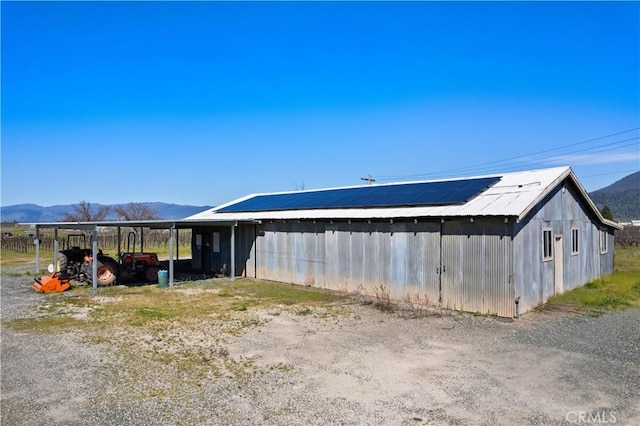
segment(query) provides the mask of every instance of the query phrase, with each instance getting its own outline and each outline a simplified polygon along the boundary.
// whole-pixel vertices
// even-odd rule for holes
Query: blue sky
[[[640,2],[410,2],[398,3],[376,2],[1,2],[2,206],[24,203],[48,205],[77,203],[82,200],[104,204],[151,201],[198,205],[216,205],[247,194],[361,184],[370,173],[378,182],[444,178],[570,165],[589,192],[607,185],[640,168]]]

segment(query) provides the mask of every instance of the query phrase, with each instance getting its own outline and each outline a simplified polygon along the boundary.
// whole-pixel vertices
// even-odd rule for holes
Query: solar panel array
[[[316,209],[361,208],[390,207],[401,207],[463,204],[476,196],[498,181],[501,177],[490,177],[458,180],[418,183],[366,186],[349,188],[262,195],[258,195],[223,208],[216,211],[225,213],[236,212],[255,212]]]

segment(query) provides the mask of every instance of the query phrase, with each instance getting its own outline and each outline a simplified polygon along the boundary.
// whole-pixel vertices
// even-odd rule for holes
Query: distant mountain
[[[606,205],[609,207],[616,221],[629,221],[635,219],[640,219],[640,171],[629,175],[604,188],[594,191],[589,194],[591,198],[600,210]]]
[[[21,204],[3,207],[0,207],[0,220],[3,222],[52,222],[61,221],[66,214],[74,212],[72,205],[60,205],[45,207],[34,204]],[[159,215],[158,219],[181,219],[206,210],[210,209],[212,206],[198,206],[171,204],[158,202],[144,202],[143,204],[154,210]],[[117,220],[118,218],[112,213],[106,220]],[[99,207],[102,205],[92,203],[92,207]],[[119,205],[109,205],[113,208]]]

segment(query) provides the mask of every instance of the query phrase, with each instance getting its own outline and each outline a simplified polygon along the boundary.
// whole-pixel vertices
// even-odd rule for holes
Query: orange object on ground
[[[71,286],[68,279],[60,278],[59,273],[55,272],[49,276],[44,276],[40,278],[35,278],[33,285],[34,291],[41,293],[49,293],[62,292],[70,288]]]

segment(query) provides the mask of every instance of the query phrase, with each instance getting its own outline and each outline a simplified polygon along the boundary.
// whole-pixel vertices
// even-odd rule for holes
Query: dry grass
[[[286,311],[300,315],[316,315],[320,317],[342,314],[341,302],[345,297],[327,291],[284,284],[246,279],[234,281],[224,279],[196,281],[167,289],[152,285],[131,288],[113,287],[100,289],[98,297],[87,287],[75,288],[65,293],[49,295],[32,317],[3,322],[4,326],[23,333],[49,333],[72,332],[87,344],[104,345],[113,358],[108,369],[114,388],[138,398],[170,398],[178,393],[178,389],[188,383],[196,387],[204,380],[230,379],[239,382],[246,382],[256,370],[253,360],[245,357],[235,358],[229,356],[225,346],[228,339],[241,335],[269,321],[269,314],[276,315]],[[158,371],[172,372],[163,376],[176,379],[160,381]],[[146,383],[141,389],[139,383]]]

